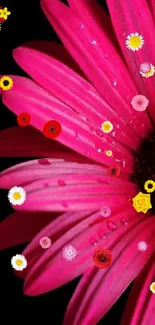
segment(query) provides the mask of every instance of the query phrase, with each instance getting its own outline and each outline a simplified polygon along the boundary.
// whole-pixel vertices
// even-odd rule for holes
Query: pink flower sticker
[[[43,237],[39,240],[41,241],[39,242],[42,248],[45,249],[49,248],[51,246],[51,242],[50,238],[47,237]]]
[[[143,62],[140,66],[140,72],[144,74],[145,74],[149,72],[150,72],[151,68],[151,64],[147,62]]]
[[[135,96],[134,96],[131,102],[131,103],[133,107],[136,111],[145,111],[149,103],[148,99],[145,96],[141,95],[137,95]]]
[[[102,214],[100,215],[106,218],[110,216],[111,215],[111,211],[109,207],[105,206],[106,207],[101,208],[100,213]]]

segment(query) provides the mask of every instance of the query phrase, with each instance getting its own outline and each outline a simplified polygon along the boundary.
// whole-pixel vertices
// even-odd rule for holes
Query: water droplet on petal
[[[124,161],[122,163],[123,165],[123,169],[126,165],[126,162]]]
[[[93,45],[97,45],[97,43],[94,39],[92,42]]]
[[[84,28],[84,24],[83,24],[79,27],[81,27],[82,30]]]
[[[110,56],[108,55],[110,54],[106,53],[104,54],[105,58],[108,58]]]
[[[115,136],[115,132],[112,132],[112,136]]]
[[[110,230],[114,231],[116,228],[116,224],[114,222],[110,221],[107,222],[107,226]]]
[[[97,151],[100,152],[102,151],[101,148],[98,148]]]
[[[98,128],[95,130],[96,134],[100,137],[103,137],[104,133],[103,132],[100,128]]]
[[[77,141],[80,140],[78,133],[75,133],[75,136]]]
[[[99,230],[98,232],[98,236],[101,240],[102,239],[105,237],[105,231],[103,230]]]
[[[125,218],[121,218],[120,220],[121,224],[127,226],[128,224],[127,220]]]
[[[90,244],[92,245],[96,245],[97,243],[97,241],[95,237],[91,237],[89,241]]]
[[[118,85],[117,84],[117,82],[115,81],[111,84],[114,86]]]
[[[112,144],[115,148],[116,145],[115,142],[112,142]]]
[[[85,153],[88,155],[86,156],[90,156],[90,152]]]
[[[43,158],[38,160],[38,164],[43,165],[50,165],[50,161],[49,163],[48,159],[45,159]]]
[[[86,117],[84,115],[80,114],[80,116],[84,121],[88,121]]]
[[[58,184],[61,186],[65,186],[66,184],[64,180],[58,180]]]
[[[120,125],[118,124],[117,123],[116,128],[120,128]]]

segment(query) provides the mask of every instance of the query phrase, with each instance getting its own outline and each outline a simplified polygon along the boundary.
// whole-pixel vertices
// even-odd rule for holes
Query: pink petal
[[[61,62],[65,64],[69,67],[75,71],[79,74],[83,76],[83,72],[81,71],[79,67],[68,52],[63,45],[59,44],[49,41],[31,41],[33,42],[24,43],[24,47],[30,48],[36,50],[40,53],[45,53],[50,56],[53,57]]]
[[[20,47],[15,49],[13,53],[15,59],[20,66],[38,83],[44,88],[68,105],[72,107],[78,113],[89,122],[89,125],[96,130],[102,125],[103,121],[110,120],[114,126],[115,132],[106,136],[106,141],[111,142],[113,137],[133,149],[137,149],[141,140],[120,118],[100,96],[92,85],[68,67],[57,60],[40,52],[24,47]],[[34,69],[35,65],[39,66],[39,69]],[[120,128],[117,128],[118,124]]]
[[[100,165],[89,164],[81,160],[81,163],[75,162],[67,162],[62,159],[46,158],[26,162],[13,166],[7,169],[0,173],[0,184],[1,188],[8,189],[16,185],[21,186],[28,184],[31,182],[35,182],[39,180],[44,180],[45,184],[45,188],[48,185],[49,179],[53,179],[53,184],[55,183],[56,185],[77,184],[79,183],[79,177],[85,178],[85,183],[98,183],[106,185],[124,186],[127,187],[128,185],[126,174],[121,173],[118,178],[108,177],[107,172],[107,168]],[[122,179],[125,181],[122,183]],[[63,158],[63,152],[62,155]]]
[[[103,245],[107,247],[113,243],[118,242],[121,238],[123,234],[127,232],[144,218],[142,215],[138,216],[130,207],[126,211],[126,207],[122,199],[121,209],[122,207],[122,214],[113,202],[111,206],[113,213],[113,220],[116,225],[116,231],[111,231],[105,218],[101,218],[100,213],[96,213],[89,216],[79,215],[75,214],[75,221],[74,218],[74,214],[69,216],[64,223],[63,219],[61,227],[61,219],[63,216],[59,218],[51,224],[50,228],[46,227],[44,231],[42,231],[24,252],[24,254],[28,260],[29,268],[27,268],[28,272],[25,284],[25,293],[29,295],[37,295],[56,288],[75,278],[84,272],[88,267],[92,265],[92,257],[95,247],[91,242],[92,238],[95,238],[97,245],[102,247]],[[62,248],[68,244],[74,245],[80,254],[78,256],[73,262],[68,264],[62,257]],[[53,237],[53,245],[46,251],[43,250],[38,253],[38,243],[39,237],[44,235],[48,236],[52,240]],[[126,217],[129,222],[127,227],[122,225],[120,221],[122,217]],[[103,239],[103,234],[105,234],[106,239]],[[51,276],[46,276],[51,273]]]
[[[88,78],[110,106],[115,110],[117,109],[117,112],[130,127],[133,128],[136,133],[143,137],[144,137],[147,131],[151,129],[151,124],[145,112],[137,114],[131,110],[131,98],[137,94],[137,90],[126,68],[119,55],[107,37],[103,30],[102,39],[85,23],[83,29],[83,19],[76,15],[74,11],[66,6],[58,0],[42,0],[42,7],[48,19],[66,47],[77,62]],[[108,60],[104,55],[108,53],[110,58]]]
[[[153,40],[155,39],[155,28],[148,5],[147,4],[146,0],[132,0],[128,1],[120,0],[107,0],[107,2],[114,27],[120,45],[127,64],[135,81],[137,86],[140,93],[149,98],[150,104],[148,109],[154,121],[154,110],[155,100],[154,96],[155,82],[155,77],[146,78],[141,76],[140,71],[140,64],[144,62],[149,62],[154,65],[154,44]],[[142,36],[144,40],[144,44],[142,49],[134,52],[126,47],[126,40],[128,35],[137,32]],[[149,31],[149,37],[148,34],[148,29]]]
[[[26,200],[22,205],[13,207],[23,211],[63,211],[68,210],[73,211],[92,210],[96,210],[100,208],[104,205],[106,205],[106,200],[114,201],[117,205],[121,201],[123,197],[127,199],[135,196],[137,192],[137,187],[135,184],[125,180],[122,180],[118,177],[108,177],[106,168],[96,165],[73,163],[60,161],[58,160],[44,159],[40,164],[40,160],[30,161],[10,168],[0,174],[1,187],[9,189],[14,186],[22,186],[26,192]],[[115,199],[112,195],[116,195]]]
[[[14,212],[8,217],[0,223],[0,250],[1,250],[14,246],[24,243],[31,240],[34,236],[54,218],[54,214],[50,213],[26,213]]]
[[[17,126],[16,126],[0,131],[0,156],[3,157],[25,157],[29,156],[34,157],[38,156],[43,157],[47,156],[51,157],[59,156],[61,152],[63,156],[65,148],[65,147],[55,142],[48,139],[42,134],[37,130],[29,126],[28,126],[24,128]]]
[[[58,121],[62,127],[62,131],[58,137],[57,140],[83,155],[96,161],[108,165],[115,165],[115,157],[120,161],[116,164],[122,168],[124,160],[125,164],[123,170],[129,173],[132,171],[133,165],[133,158],[131,153],[120,144],[113,146],[111,137],[111,143],[104,142],[90,127],[89,123],[83,120],[81,116],[76,113],[72,108],[66,105],[29,79],[21,77],[12,76],[14,84],[13,88],[8,91],[3,93],[2,97],[4,104],[10,108],[17,115],[24,111],[25,111],[31,115],[31,122],[34,127],[42,131],[45,123],[51,119]],[[113,153],[113,156],[109,158],[105,155],[105,151],[110,149]]]
[[[58,238],[62,236],[74,226],[76,225],[87,217],[91,215],[92,215],[92,211],[87,211],[83,212],[70,212],[64,213],[58,218],[53,221],[43,229],[42,229],[25,249],[23,253],[26,257],[29,262],[28,261],[28,266],[26,270],[21,273],[22,277],[25,277],[28,272],[31,268],[37,261],[44,253],[42,249],[40,249],[40,239],[45,236],[51,239],[52,245],[53,245]]]
[[[79,0],[78,2],[75,0],[68,0],[68,2],[71,8],[76,11],[78,15],[82,17],[84,24],[86,20],[86,22],[96,34],[102,38],[103,34],[103,30],[107,36],[107,38],[111,40],[112,43],[116,45],[117,48],[119,46],[118,45],[114,32],[111,22],[110,18],[107,14],[97,2],[97,0]]]
[[[147,325],[145,324],[153,325],[155,324],[154,303],[154,294],[150,291],[150,287],[151,283],[155,281],[155,255],[154,253],[148,263],[135,281],[130,293],[124,315],[123,314],[121,325]]]
[[[104,270],[102,269],[98,270],[95,266],[89,269],[82,278],[75,292],[67,310],[64,325],[70,324],[75,325],[95,325],[105,314],[111,307],[139,273],[147,262],[154,249],[155,240],[153,235],[154,231],[152,226],[153,218],[148,218],[150,219],[144,220],[119,240],[115,247],[105,245],[111,250],[113,258],[113,262],[111,266]],[[137,250],[137,243],[142,238],[148,242],[148,250],[142,253]]]

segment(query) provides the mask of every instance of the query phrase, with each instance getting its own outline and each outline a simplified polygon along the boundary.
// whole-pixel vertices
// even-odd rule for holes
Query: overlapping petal
[[[72,298],[68,308],[64,323],[64,325],[70,324],[77,325],[95,325],[100,320],[116,301],[143,268],[149,259],[154,249],[154,222],[152,225],[152,218],[145,220],[136,226],[128,233],[113,247],[108,245],[112,253],[113,259],[113,264],[106,270],[101,269],[99,270],[94,266],[87,271],[82,278]],[[148,247],[147,251],[143,252],[138,251],[137,247],[138,243],[142,238],[148,243]],[[138,325],[142,323],[137,323]]]
[[[18,245],[29,241],[43,228],[49,223],[50,223],[52,219],[56,216],[56,214],[48,213],[26,213],[14,212],[8,217],[0,223],[0,250],[6,249],[10,247]]]
[[[148,324],[150,325],[154,325],[155,321],[154,306],[154,296],[152,292],[150,290],[150,286],[152,282],[155,282],[155,263],[154,261],[155,255],[154,253],[148,263],[135,281],[130,293],[124,315],[123,314],[121,325],[140,325],[138,324],[144,325]]]
[[[146,0],[131,0],[127,1],[121,0],[107,0],[107,2],[112,20],[116,35],[121,47],[125,59],[129,69],[132,75],[141,94],[142,94],[149,98],[150,104],[148,108],[154,121],[154,114],[155,100],[154,96],[155,80],[155,76],[148,78],[144,78],[140,73],[140,64],[144,62],[148,62],[155,66],[155,54],[154,47],[155,31],[155,27],[148,4]],[[142,36],[144,40],[144,44],[142,48],[138,51],[132,51],[127,48],[126,43],[127,36],[131,34],[137,32]]]
[[[78,162],[64,161],[64,159],[45,158],[41,159],[33,160],[27,162],[16,165],[9,168],[0,173],[0,187],[4,189],[8,189],[14,186],[22,186],[36,181],[43,180],[47,187],[48,180],[50,179],[52,185],[52,178],[53,180],[53,186],[59,185],[62,186],[74,184],[79,184],[80,177],[85,183],[97,183],[105,185],[110,185],[128,187],[136,187],[127,180],[126,174],[120,174],[119,178],[115,178],[108,176],[107,172],[107,168],[100,165],[95,164],[91,164],[86,161],[82,160]]]
[[[48,56],[41,52],[24,47],[18,47],[13,53],[15,59],[20,66],[38,83],[52,94],[53,94],[65,103],[70,106],[85,119],[94,130],[99,129],[103,122],[107,120],[113,124],[114,130],[111,134],[107,134],[105,138],[108,143],[112,141],[111,137],[115,138],[127,146],[135,150],[138,148],[141,139],[133,132],[129,126],[123,122],[117,114],[102,98],[91,84],[72,70],[54,58]],[[39,68],[37,69],[33,69],[36,64]]]
[[[91,240],[95,238],[96,245],[107,247],[113,243],[119,241],[124,233],[128,232],[138,223],[143,220],[144,216],[141,215],[137,216],[128,203],[129,210],[126,213],[125,200],[122,200],[121,204],[122,212],[116,207],[114,202],[110,203],[107,199],[107,204],[112,208],[112,216],[109,220],[115,222],[117,230],[113,231],[108,228],[107,220],[102,218],[99,212],[83,216],[76,213],[70,216],[64,220],[63,216],[59,218],[50,225],[50,227],[46,227],[36,238],[24,252],[25,255],[30,263],[30,268],[26,276],[25,289],[25,293],[29,295],[35,295],[40,294],[58,287],[71,280],[84,272],[88,267],[92,265],[92,256],[96,246],[91,244]],[[66,244],[71,244],[75,246],[78,252],[77,258],[71,262],[67,262],[62,256],[62,249]],[[38,241],[40,236],[44,236],[42,235],[47,234],[49,238],[53,239],[53,245],[45,252],[39,253]],[[127,226],[123,226],[120,221],[123,216],[129,221]],[[66,225],[70,224],[70,230],[66,229]],[[60,221],[63,217],[62,226]],[[37,261],[35,257],[37,253]],[[51,273],[51,276],[46,276]]]
[[[102,43],[96,34],[84,21],[84,29],[83,26],[83,20],[76,13],[76,12],[66,6],[58,0],[41,0],[42,7],[48,19],[54,28],[64,44],[74,58],[78,63],[88,78],[94,85],[105,100],[111,106],[113,110],[117,110],[117,112],[123,120],[133,128],[136,133],[143,137],[151,127],[151,124],[146,113],[140,114],[136,114],[131,107],[131,101],[133,96],[137,94],[137,90],[133,82],[129,73],[116,50],[112,45],[103,30]],[[108,59],[105,55],[107,52],[107,48],[109,56]]]
[[[137,191],[137,186],[128,180],[115,177],[108,176],[107,169],[100,165],[82,164],[74,162],[66,162],[62,160],[49,158],[45,159],[34,160],[14,166],[0,173],[0,188],[9,189],[14,186],[22,186],[26,192],[26,200],[21,206],[15,206],[15,208],[24,211],[63,211],[68,210],[72,211],[79,210],[96,210],[102,207],[104,203],[106,206],[106,200],[113,201],[117,204],[124,198],[128,199],[136,195]],[[127,174],[122,174],[122,178]],[[115,195],[115,200],[112,196]]]
[[[87,157],[106,165],[115,165],[117,160],[117,165],[121,167],[125,171],[129,173],[132,172],[133,166],[133,158],[131,153],[116,140],[113,145],[113,142],[111,138],[111,142],[107,142],[95,133],[87,121],[83,120],[81,116],[70,107],[65,104],[29,79],[21,77],[12,76],[14,84],[13,88],[9,91],[3,93],[2,97],[3,103],[7,106],[17,115],[24,111],[28,112],[31,116],[31,125],[43,132],[44,124],[51,119],[59,122],[62,126],[62,130],[57,140],[70,148],[74,148],[74,150]],[[107,157],[105,153],[106,150],[112,150],[113,154],[112,157]]]

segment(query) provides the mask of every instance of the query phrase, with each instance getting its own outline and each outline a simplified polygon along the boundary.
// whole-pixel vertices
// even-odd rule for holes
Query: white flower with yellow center
[[[8,195],[9,202],[14,205],[22,205],[24,203],[26,198],[26,194],[25,190],[21,187],[14,186],[16,187],[12,187],[9,192]]]
[[[11,264],[14,269],[18,271],[21,271],[27,267],[27,261],[25,257],[23,255],[17,254],[18,255],[13,256],[11,260]]]
[[[131,33],[131,34],[127,36],[126,42],[127,48],[128,48],[133,51],[137,51],[142,48],[142,47],[144,44],[144,40],[142,36],[138,33]]]

